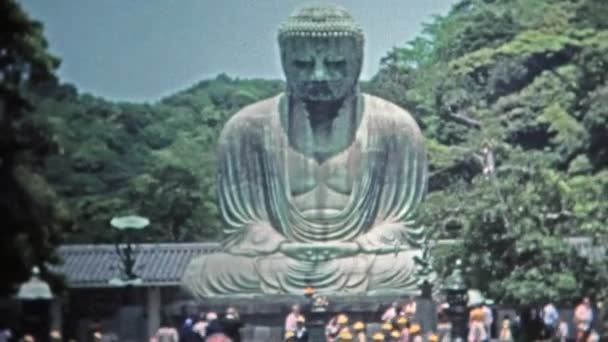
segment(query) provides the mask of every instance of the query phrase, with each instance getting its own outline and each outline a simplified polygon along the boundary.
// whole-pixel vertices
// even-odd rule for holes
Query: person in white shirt
[[[491,338],[491,330],[493,322],[493,314],[492,310],[489,305],[492,303],[490,302],[486,302],[482,307],[483,312],[484,316],[483,321],[485,330],[489,338],[490,336]]]
[[[404,306],[402,310],[402,314],[405,315],[406,318],[411,319],[415,317],[417,309],[417,305],[416,300],[413,296],[409,298],[407,302]]]
[[[590,329],[593,318],[593,311],[591,305],[590,299],[588,297],[584,297],[580,304],[575,308],[574,317],[574,323],[577,329],[582,332],[586,332]]]
[[[285,320],[285,332],[292,331],[290,332],[295,332],[297,328],[297,322],[298,318],[300,315],[300,308],[298,304],[294,304],[292,307],[291,311],[287,316]]]
[[[558,321],[559,321],[559,314],[556,308],[552,302],[548,302],[544,307],[542,311],[542,317],[544,325],[545,330],[544,335],[545,338],[552,338],[555,333]]]
[[[566,342],[568,338],[569,333],[569,329],[567,321],[561,320],[557,326],[557,330],[555,336],[555,340],[559,341],[560,342]]]
[[[393,302],[391,306],[385,311],[381,318],[382,321],[384,322],[391,321],[397,316],[398,312],[397,313],[398,304],[397,302]]]

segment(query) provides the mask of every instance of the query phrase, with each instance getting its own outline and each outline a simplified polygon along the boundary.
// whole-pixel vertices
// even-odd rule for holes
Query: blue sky
[[[291,0],[18,0],[32,17],[43,22],[51,51],[62,59],[59,75],[62,81],[76,84],[79,90],[115,100],[153,101],[223,72],[233,77],[246,78],[283,78],[276,43],[276,31],[280,23],[297,8],[311,1]],[[400,46],[420,34],[422,23],[430,21],[433,14],[445,14],[457,0],[337,0],[332,2],[346,7],[363,28],[366,37],[365,60],[362,78],[367,80],[377,71],[380,59],[394,46]]]

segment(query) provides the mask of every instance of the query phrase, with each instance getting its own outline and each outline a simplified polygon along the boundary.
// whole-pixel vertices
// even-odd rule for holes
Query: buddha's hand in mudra
[[[380,225],[368,232],[358,237],[355,241],[360,247],[362,252],[370,254],[381,254],[396,253],[413,249],[408,240],[407,223],[389,223]]]
[[[354,242],[321,242],[315,243],[285,242],[280,245],[280,251],[284,254],[295,259],[309,261],[324,261],[332,259],[352,256],[356,254],[361,250],[358,244]]]

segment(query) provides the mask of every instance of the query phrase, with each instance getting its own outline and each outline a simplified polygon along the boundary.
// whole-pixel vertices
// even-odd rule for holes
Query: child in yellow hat
[[[393,342],[397,342],[401,341],[401,333],[397,330],[392,330],[390,335],[391,339],[390,341]]]
[[[294,333],[295,333],[295,341],[307,341],[308,339],[308,332],[305,325],[306,321],[305,317],[303,315],[299,315],[296,320],[296,329]]]
[[[409,328],[409,333],[412,334],[419,334],[421,330],[421,328],[419,324],[415,323],[413,324],[411,324]]]
[[[409,330],[409,341],[414,342],[423,342],[423,340],[421,334],[421,327],[418,323],[414,323],[410,325]]]
[[[287,331],[284,336],[284,341],[287,342],[295,342],[295,333],[292,331]]]
[[[393,325],[391,323],[387,322],[386,322],[381,325],[381,329],[384,334],[390,334],[390,330],[391,332],[393,329]]]
[[[348,325],[348,316],[347,316],[344,314],[339,314],[337,318],[337,324],[345,326],[347,323]]]
[[[361,321],[356,321],[353,326],[353,330],[355,331],[355,341],[358,342],[366,342],[367,338],[366,339],[365,328],[365,324]]]
[[[408,322],[407,318],[404,316],[402,315],[398,317],[396,321],[396,324],[401,327],[405,326]]]
[[[345,328],[343,329],[342,329],[338,335],[338,339],[336,339],[340,342],[352,342],[354,337],[353,336],[351,332],[347,329]]]
[[[408,341],[409,339],[409,324],[408,320],[405,316],[401,315],[396,321],[397,328],[398,328],[401,334],[401,341]]]
[[[385,339],[385,335],[381,332],[376,332],[372,337],[372,341],[379,342],[384,341]]]
[[[363,331],[365,328],[365,326],[363,322],[362,321],[358,321],[353,324],[353,329],[356,331]]]

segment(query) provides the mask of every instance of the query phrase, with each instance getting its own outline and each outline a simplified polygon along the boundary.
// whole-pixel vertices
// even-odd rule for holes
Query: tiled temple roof
[[[191,259],[201,254],[220,251],[220,244],[212,243],[160,243],[158,244],[135,244],[137,252],[135,258],[134,272],[142,281],[141,286],[175,286],[179,284],[186,267]],[[60,265],[51,267],[52,271],[62,274],[66,277],[68,287],[73,288],[96,287],[111,287],[110,280],[120,277],[123,273],[120,259],[113,244],[81,244],[79,245],[64,245],[59,247],[58,252],[64,262]]]

